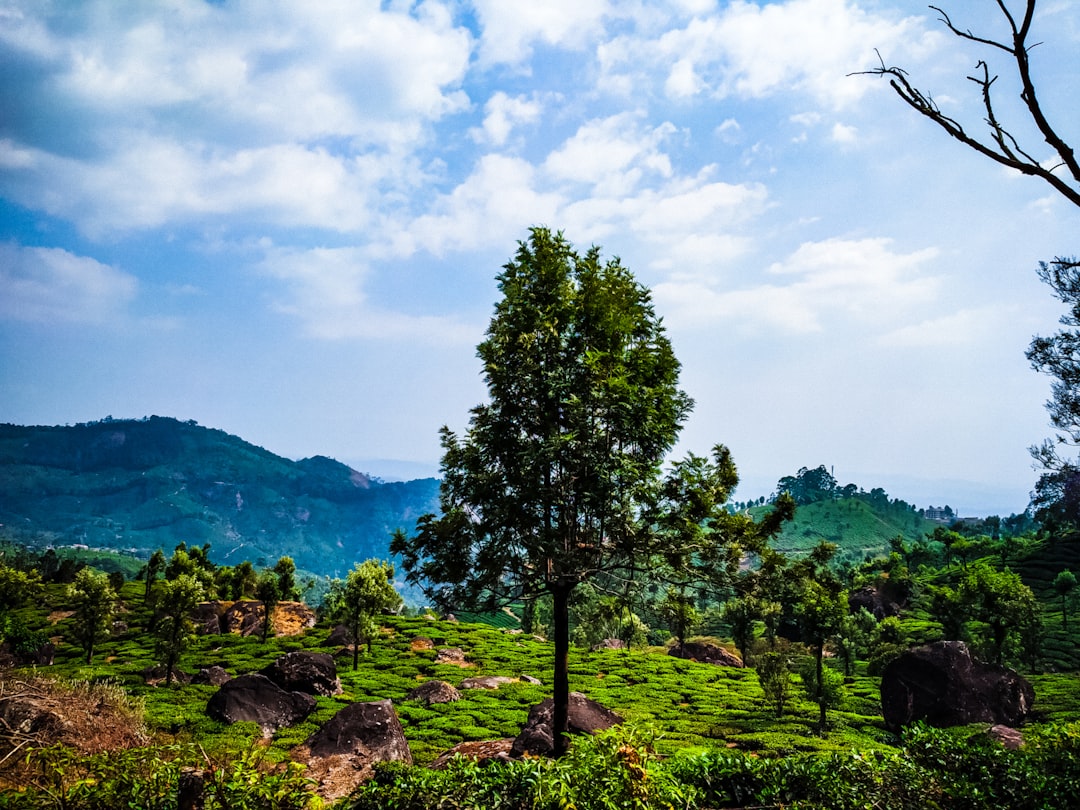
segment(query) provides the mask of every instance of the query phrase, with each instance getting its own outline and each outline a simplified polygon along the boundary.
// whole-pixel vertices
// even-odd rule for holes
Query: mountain
[[[317,573],[342,576],[359,560],[386,556],[390,535],[397,527],[411,532],[418,516],[438,509],[438,480],[433,478],[388,484],[322,455],[293,462],[222,431],[166,417],[153,416],[138,420],[112,420],[57,427],[0,425],[0,537],[30,544],[83,545],[145,553],[161,547],[168,553],[181,540],[190,545],[211,544],[211,559],[226,565],[243,560],[271,564],[281,555],[292,556],[300,568]]]

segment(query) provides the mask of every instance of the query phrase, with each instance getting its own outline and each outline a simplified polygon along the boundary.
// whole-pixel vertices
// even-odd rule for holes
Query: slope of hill
[[[773,543],[773,547],[786,553],[800,554],[809,550],[823,540],[838,545],[838,559],[847,558],[860,561],[868,553],[874,555],[889,551],[889,541],[900,535],[909,543],[923,539],[941,524],[926,519],[906,503],[886,498],[869,498],[862,494],[818,501],[798,506],[793,520],[788,523]],[[753,514],[771,507],[759,507],[751,510]]]
[[[168,551],[182,540],[190,545],[211,544],[211,558],[228,565],[245,559],[272,564],[280,555],[291,555],[299,567],[319,574],[342,575],[358,560],[386,556],[390,533],[398,527],[411,531],[417,517],[437,508],[438,480],[432,479],[387,484],[323,456],[292,462],[225,432],[155,415],[141,420],[107,420],[67,427],[0,426],[0,534],[21,543],[89,546],[147,552],[160,547]]]

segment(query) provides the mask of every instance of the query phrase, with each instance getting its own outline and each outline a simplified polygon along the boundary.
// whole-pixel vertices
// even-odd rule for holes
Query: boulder
[[[200,669],[191,679],[192,684],[207,684],[215,686],[220,686],[232,678],[225,669],[217,665],[212,666]]]
[[[439,664],[448,664],[461,667],[467,667],[471,666],[466,660],[464,651],[459,648],[444,648],[438,650],[434,663]]]
[[[253,722],[262,727],[265,732],[292,725],[306,718],[315,709],[316,701],[311,695],[284,690],[265,676],[257,673],[251,673],[234,678],[223,684],[207,703],[206,712],[212,717],[228,724],[245,721]]]
[[[1023,733],[1019,730],[1001,724],[990,727],[986,732],[989,737],[1000,744],[1005,748],[1009,750],[1016,750],[1024,746],[1024,741]]]
[[[515,679],[505,676],[480,676],[463,679],[459,685],[459,689],[466,690],[474,689],[495,690],[506,684],[513,683]]]
[[[462,699],[459,691],[448,682],[440,680],[430,680],[413,689],[406,695],[406,699],[423,702],[429,705],[453,702]]]
[[[222,619],[229,605],[219,601],[210,601],[197,604],[190,615],[199,635],[215,635],[223,632]]]
[[[262,602],[253,600],[242,600],[234,603],[227,609],[221,619],[222,632],[237,633],[243,636],[262,634],[263,625],[264,607]]]
[[[880,688],[883,714],[886,727],[893,731],[920,720],[939,728],[983,722],[1013,726],[1020,724],[1030,712],[1035,697],[1033,688],[1027,680],[1011,669],[981,662],[973,657],[965,643],[957,641],[941,641],[906,651],[884,669]]]
[[[342,693],[341,683],[337,676],[333,657],[325,653],[317,653],[303,650],[291,652],[283,655],[259,672],[283,689],[314,695],[330,696]]]
[[[345,647],[349,647],[355,642],[352,633],[346,625],[338,625],[333,628],[322,646]]]
[[[333,800],[352,793],[361,782],[372,776],[374,763],[386,761],[400,761],[411,764],[412,757],[399,720],[389,699],[380,701],[350,704],[340,711],[292,752],[292,759],[307,765],[307,775],[318,782],[320,795],[327,799]]]
[[[317,615],[314,609],[302,602],[294,601],[281,601],[275,607],[272,617],[272,632],[277,636],[292,636],[299,635],[316,625]]]
[[[886,595],[879,588],[872,586],[866,586],[851,593],[848,598],[849,611],[856,612],[863,607],[878,620],[888,617],[898,615],[901,607],[894,601],[889,600]]]
[[[508,761],[513,743],[513,737],[504,739],[483,741],[468,741],[460,743],[436,757],[429,767],[433,770],[440,770],[445,768],[450,761],[457,757],[461,757],[485,764],[494,761]]]
[[[615,638],[608,638],[591,647],[591,651],[612,650],[619,650],[626,649],[627,645],[623,640]]]
[[[744,667],[743,661],[736,655],[719,646],[710,643],[700,642],[687,642],[682,645],[676,645],[669,650],[669,655],[684,659],[703,663],[740,668]]]
[[[522,674],[519,679],[521,682],[533,685],[542,685],[542,681],[534,676]]]
[[[166,682],[166,669],[162,664],[142,669],[141,674],[146,684],[155,686]],[[172,672],[172,681],[176,683],[185,684],[192,682],[192,676],[188,673],[178,669],[174,668]]]
[[[433,650],[435,646],[433,639],[423,636],[417,636],[410,641],[410,648],[412,651]]]
[[[554,752],[553,733],[553,699],[549,698],[531,708],[526,723],[522,730],[514,740],[511,751],[513,756],[520,757],[526,754],[537,756],[549,756]],[[610,728],[623,722],[620,715],[574,691],[569,698],[567,731],[572,734],[590,734]]]

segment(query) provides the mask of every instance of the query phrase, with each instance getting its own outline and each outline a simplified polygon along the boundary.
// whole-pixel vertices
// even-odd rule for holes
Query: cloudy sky
[[[978,89],[964,78],[988,52],[957,43],[924,4],[905,0],[651,1],[639,0],[309,0],[304,2],[0,0],[0,422],[49,425],[159,413],[223,429],[287,457],[327,454],[385,478],[435,473],[440,424],[460,429],[485,393],[475,353],[496,299],[495,276],[534,223],[562,229],[573,243],[619,256],[652,291],[683,365],[683,387],[697,400],[678,452],[729,444],[744,479],[737,496],[758,497],[801,466],[830,465],[840,481],[885,489],[921,506],[948,503],[963,513],[1022,511],[1035,478],[1027,448],[1050,434],[1043,405],[1050,388],[1022,356],[1033,334],[1053,331],[1062,309],[1034,275],[1038,260],[1076,252],[1080,212],[1036,180],[1012,175],[954,143],[895,100],[884,80],[848,74],[885,62],[901,66],[953,116],[980,128]],[[1032,38],[1041,98],[1061,130],[1080,142],[1080,1],[1043,0]],[[991,37],[1005,36],[994,2],[946,2],[956,24]],[[1052,157],[1013,113],[1016,91],[1005,62],[995,62],[1003,114],[1041,159]]]

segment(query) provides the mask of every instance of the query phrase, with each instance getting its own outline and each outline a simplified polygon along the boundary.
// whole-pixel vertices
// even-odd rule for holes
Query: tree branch
[[[1029,54],[1031,48],[1026,41],[1032,25],[1036,0],[1026,0],[1024,16],[1019,27],[1004,0],[996,0],[999,9],[1008,23],[1012,42],[1008,43],[977,35],[968,30],[958,28],[945,11],[935,5],[929,7],[938,12],[940,20],[956,37],[1008,53],[1015,63],[1017,75],[1023,88],[1020,97],[1031,119],[1047,144],[1056,152],[1059,160],[1048,167],[1031,155],[999,120],[995,112],[992,95],[992,87],[998,76],[990,76],[988,63],[982,59],[977,64],[983,75],[966,77],[979,86],[986,115],[984,120],[990,130],[990,144],[965,131],[961,124],[943,113],[931,96],[912,85],[906,71],[898,67],[888,67],[878,51],[879,67],[849,75],[888,76],[890,85],[903,102],[935,123],[952,137],[977,152],[1006,167],[1043,180],[1074,205],[1080,207],[1080,189],[1058,174],[1058,170],[1065,167],[1076,184],[1080,185],[1080,164],[1072,147],[1059,135],[1042,110],[1031,73]]]

